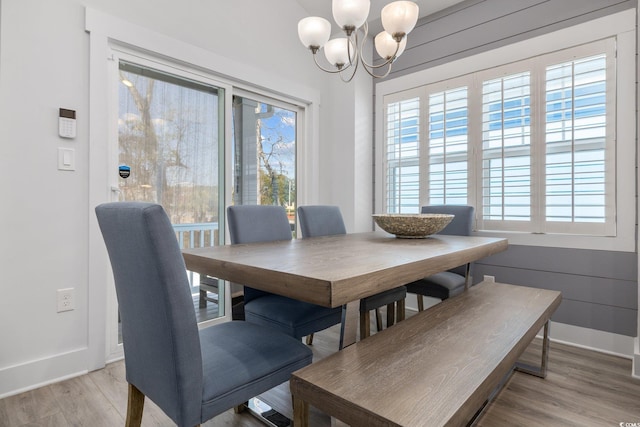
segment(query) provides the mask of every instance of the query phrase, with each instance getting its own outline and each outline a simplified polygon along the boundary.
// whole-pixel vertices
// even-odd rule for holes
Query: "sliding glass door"
[[[119,60],[118,111],[118,186],[114,189],[120,201],[145,201],[161,204],[169,215],[181,248],[212,246],[224,243],[224,201],[222,188],[224,163],[223,149],[224,145],[224,90],[194,78],[166,72],[131,62]],[[200,322],[224,316],[224,287],[222,281],[219,287],[216,279],[201,277],[194,273],[189,273],[196,316]]]
[[[296,149],[298,108],[268,99],[262,99],[256,95],[248,94],[246,96],[233,95],[233,146],[232,150],[233,164],[233,186],[232,203],[238,205],[275,205],[282,206],[286,209],[293,231],[295,231],[296,215]]]

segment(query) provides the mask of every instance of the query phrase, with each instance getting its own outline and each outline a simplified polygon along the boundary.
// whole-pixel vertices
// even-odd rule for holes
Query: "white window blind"
[[[606,189],[607,175],[606,165],[607,151],[607,67],[606,54],[589,57],[546,67],[545,110],[546,129],[545,127],[546,221],[552,223],[605,223],[606,217],[607,193]],[[555,224],[556,228],[561,229],[565,224]]]
[[[609,39],[434,83],[384,96],[385,128],[385,210],[390,213],[416,213],[423,204],[470,204],[476,207],[477,230],[488,230],[604,236],[614,236],[616,231],[616,165],[615,152],[616,106],[615,40]]]
[[[507,227],[510,221],[531,221],[531,114],[530,101],[531,97],[530,72],[523,72],[482,82],[482,212],[485,224],[489,225],[489,221],[502,221],[504,228],[518,228],[517,224]]]
[[[430,94],[428,105],[429,110],[428,117],[429,121],[428,146],[428,163],[429,171],[427,176],[428,198],[429,204],[466,204],[468,197],[468,91],[467,86]]]
[[[420,185],[419,147],[420,139],[420,99],[416,97],[402,101],[390,103],[386,106],[386,209],[387,213],[418,213],[420,208],[420,201],[419,197]]]

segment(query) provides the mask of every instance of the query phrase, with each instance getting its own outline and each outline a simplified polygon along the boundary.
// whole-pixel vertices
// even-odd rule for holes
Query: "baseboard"
[[[0,399],[38,388],[87,373],[87,347],[56,355],[7,367],[0,369]]]
[[[565,324],[555,322],[551,322],[550,329],[550,340],[552,341],[590,350],[613,355],[633,360],[634,364],[633,375],[640,377],[640,349],[638,349],[637,338],[612,333],[586,328]],[[440,300],[425,299],[425,307],[427,308]],[[407,310],[417,312],[416,308],[412,307],[407,304]],[[540,332],[539,338],[543,337]]]
[[[555,322],[551,322],[550,329],[550,338],[552,342],[557,342],[599,352],[613,355],[629,359],[633,359],[634,349],[634,337],[626,336],[597,330],[570,325]]]
[[[634,349],[632,369],[632,377],[640,379],[640,345],[639,338],[637,337],[635,338],[634,339]]]

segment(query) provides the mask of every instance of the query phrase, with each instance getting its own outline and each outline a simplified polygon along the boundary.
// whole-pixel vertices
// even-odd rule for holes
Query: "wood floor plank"
[[[71,425],[78,426],[107,427],[124,425],[124,419],[90,378],[88,374],[55,384],[50,386],[62,412],[66,419]]]
[[[72,425],[68,423],[68,422],[64,416],[61,412],[45,417],[33,423],[27,423],[19,427],[71,427]]]
[[[502,391],[489,406],[478,425],[489,427],[499,425],[584,426],[608,426],[617,425],[621,422],[640,422],[640,380],[631,378],[631,360],[551,342],[548,377],[544,379],[518,372],[513,375]],[[527,351],[530,354],[538,351],[539,343],[537,339]]]
[[[568,427],[584,427],[617,426],[621,423],[640,423],[640,380],[631,378],[631,360],[552,342],[549,354],[548,377],[542,379],[518,372],[514,373],[505,386],[478,421],[478,426],[487,427],[520,426]],[[0,400],[0,427],[124,426],[127,392],[123,360],[87,375]],[[204,427],[265,427],[262,423],[247,413],[237,414],[230,410],[203,424]],[[334,327],[315,335],[313,346],[314,360],[318,360],[338,350],[339,327]],[[175,425],[158,407],[146,399],[142,426],[170,427]],[[275,408],[288,415],[292,410],[288,384],[284,384],[266,394],[279,406]],[[310,426],[326,427],[333,425],[327,415],[310,406]],[[536,339],[522,357],[530,363],[539,362],[541,346]]]
[[[0,421],[0,425],[10,427],[21,426],[30,423],[36,423],[43,419],[59,413],[60,409],[50,388],[51,387],[43,387],[32,391],[20,394],[3,399],[4,412],[6,413],[6,418]]]

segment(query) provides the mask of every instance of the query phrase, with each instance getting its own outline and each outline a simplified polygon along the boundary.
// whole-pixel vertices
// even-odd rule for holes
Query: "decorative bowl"
[[[425,238],[430,235],[437,233],[446,227],[453,219],[455,215],[447,214],[374,214],[373,217],[377,225],[385,231],[399,238]]]

